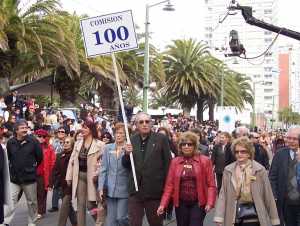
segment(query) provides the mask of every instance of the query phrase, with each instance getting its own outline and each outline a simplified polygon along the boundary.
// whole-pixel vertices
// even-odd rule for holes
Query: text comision
[[[83,19],[81,21],[81,27],[84,39],[87,57],[91,57],[110,53],[138,48],[138,47],[131,10],[101,16]]]

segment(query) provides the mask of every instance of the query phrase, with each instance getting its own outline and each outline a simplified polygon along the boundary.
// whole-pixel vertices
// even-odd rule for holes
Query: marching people
[[[163,214],[171,198],[173,197],[173,201],[175,208],[176,218],[178,226],[202,226],[206,213],[212,209],[215,203],[216,195],[216,189],[214,176],[211,162],[209,158],[199,153],[198,148],[198,137],[195,133],[189,132],[184,132],[181,136],[179,142],[179,156],[172,160],[167,177],[164,191],[157,213],[159,215]]]
[[[43,129],[39,129],[34,132],[34,133],[42,148],[43,152],[43,160],[40,164],[37,169],[37,190],[38,212],[38,219],[42,218],[46,211],[47,192],[49,187],[49,181],[55,162],[56,157],[53,148],[49,143],[49,135],[47,131]]]
[[[222,132],[220,135],[220,139],[219,144],[215,145],[212,151],[211,158],[215,173],[216,173],[216,177],[218,194],[221,188],[222,180],[223,173],[225,166],[235,161],[233,160],[234,161],[229,160],[229,159],[231,155],[229,152],[231,152],[231,137],[229,133],[227,132]]]
[[[219,226],[223,225],[226,226],[270,226],[269,222],[273,225],[279,225],[279,218],[277,212],[275,201],[265,168],[253,159],[255,150],[252,142],[246,137],[240,137],[233,142],[232,146],[232,150],[235,155],[237,160],[233,163],[227,166],[224,171],[221,190],[217,202],[214,220]]]
[[[15,136],[8,140],[7,147],[7,151],[9,163],[9,167],[11,183],[12,197],[14,207],[9,214],[5,216],[5,221],[8,225],[13,217],[18,200],[18,196],[21,190],[24,192],[26,198],[28,209],[28,226],[34,226],[37,219],[37,175],[37,168],[43,160],[43,152],[39,143],[33,136],[27,134],[28,126],[26,120],[19,120],[15,126]]]
[[[102,158],[101,167],[98,183],[99,196],[106,201],[107,209],[106,225],[113,226],[129,226],[128,217],[128,188],[129,170],[123,167],[121,163],[123,157],[125,153],[125,147],[126,143],[125,134],[125,127],[123,123],[117,123],[115,126],[115,143],[107,144],[104,149]],[[105,195],[106,193],[106,197],[102,197]]]
[[[260,139],[260,135],[259,134],[254,132],[255,133],[251,133],[250,136],[249,136],[253,144],[255,149],[255,153],[254,160],[256,161],[265,167],[266,170],[269,170],[270,166],[269,161],[269,157],[267,151],[264,146],[260,144],[259,139]]]
[[[274,196],[277,202],[277,207],[281,222],[281,226],[296,226],[300,225],[300,193],[297,186],[297,177],[296,172],[297,158],[297,154],[299,147],[299,143],[300,127],[296,127],[294,128],[290,128],[287,133],[287,141],[286,146],[279,150],[277,150],[273,158],[271,166],[269,173],[269,177],[271,184]]]
[[[55,139],[53,140],[52,145],[55,151],[56,155],[57,155],[63,151],[64,150],[63,145],[64,147],[64,140],[66,136],[66,134],[65,130],[63,126],[61,126],[57,129]],[[54,212],[58,211],[60,194],[60,188],[55,186],[53,189],[52,194],[52,208],[47,211],[49,212]]]
[[[73,150],[74,145],[74,141],[71,137],[67,137],[64,139],[63,146],[63,150],[58,154],[57,155],[55,164],[51,178],[50,183],[50,187],[54,187],[61,188],[62,194],[62,202],[61,207],[59,213],[58,222],[58,226],[65,226],[67,221],[68,216],[70,221],[72,225],[73,226],[77,226],[77,218],[76,213],[73,208],[71,201],[72,193],[72,189],[71,185],[68,185],[66,179],[66,174],[68,166],[69,161]]]
[[[161,134],[152,132],[151,116],[146,113],[141,112],[136,115],[135,123],[136,125],[136,134],[131,137],[131,144],[126,144],[126,153],[122,158],[122,163],[124,167],[129,169],[131,168],[130,157],[131,152],[133,155],[138,187],[138,191],[135,190],[133,175],[132,171],[130,171],[129,178],[129,198],[128,202],[129,224],[132,226],[142,226],[143,218],[145,213],[150,226],[163,226],[163,216],[157,216],[156,211],[159,206],[161,196],[163,192],[163,188],[171,159],[171,154],[169,144],[167,137]]]
[[[97,196],[96,187],[93,181],[93,177],[94,171],[97,166],[97,161],[102,154],[104,146],[103,142],[97,139],[98,135],[96,124],[90,120],[86,120],[81,128],[83,139],[76,142],[69,162],[66,177],[67,182],[70,186],[72,183],[72,200],[76,200],[74,199],[77,198],[77,221],[78,225],[82,226],[86,226],[86,206],[89,210],[97,208]],[[97,220],[99,214],[94,214],[96,215],[92,215],[95,221]]]

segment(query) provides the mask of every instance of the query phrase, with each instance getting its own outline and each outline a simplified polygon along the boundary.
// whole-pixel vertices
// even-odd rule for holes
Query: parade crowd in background
[[[119,122],[96,107],[82,107],[76,111],[75,116],[65,115],[63,110],[36,106],[34,99],[22,100],[14,91],[10,96],[0,98],[0,224],[9,225],[13,218],[20,199],[24,194],[28,208],[28,226],[34,226],[47,217],[47,212],[59,212],[57,222],[53,225],[66,226],[68,218],[73,226],[86,226],[86,212],[94,219],[96,226],[142,226],[145,214],[150,226],[162,226],[165,220],[171,220],[174,208],[177,226],[202,226],[205,216],[211,209],[215,208],[214,221],[216,225],[257,226],[283,225],[290,226],[300,226],[300,164],[299,143],[300,127],[294,127],[286,131],[265,131],[257,130],[251,131],[243,125],[237,125],[236,129],[230,133],[218,130],[217,122],[199,122],[194,119],[180,115],[176,117],[169,114],[160,119],[153,119],[147,113],[141,112],[129,118],[129,125],[131,144],[127,144],[124,124]],[[138,187],[138,192],[135,187],[130,156],[132,152]],[[51,193],[51,209],[47,209],[47,197]]]

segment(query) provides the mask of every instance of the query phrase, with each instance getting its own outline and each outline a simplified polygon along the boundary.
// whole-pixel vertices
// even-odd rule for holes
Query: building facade
[[[279,111],[287,107],[291,107],[294,112],[300,113],[300,44],[293,44],[295,45],[283,46],[279,46],[279,69],[280,73],[279,82]]]

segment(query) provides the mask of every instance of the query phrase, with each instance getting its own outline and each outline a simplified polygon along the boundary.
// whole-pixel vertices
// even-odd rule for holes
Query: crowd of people
[[[211,209],[215,208],[214,222],[218,225],[255,226],[283,225],[288,226],[300,225],[300,164],[299,143],[300,127],[291,128],[286,132],[250,131],[247,127],[239,126],[231,133],[218,130],[217,123],[209,122],[201,123],[182,115],[176,118],[168,114],[163,120],[154,120],[146,113],[140,112],[133,117],[129,126],[130,144],[126,141],[125,124],[114,121],[97,109],[82,108],[76,121],[66,116],[61,111],[38,107],[33,100],[21,101],[15,92],[8,97],[0,99],[0,224],[9,225],[13,218],[20,199],[24,193],[28,208],[28,225],[33,226],[47,216],[47,196],[52,192],[51,212],[59,211],[57,222],[57,226],[65,226],[69,217],[72,226],[86,226],[86,211],[93,218],[96,226],[142,226],[145,214],[150,226],[162,226],[164,219],[171,219],[174,208],[177,226],[202,226],[206,215]],[[135,175],[132,168],[131,154],[133,158]]]

